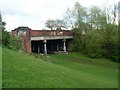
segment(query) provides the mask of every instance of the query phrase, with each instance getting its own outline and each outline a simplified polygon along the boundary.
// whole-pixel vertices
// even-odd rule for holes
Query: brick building
[[[28,52],[31,53],[31,52],[36,53],[44,53],[44,54],[56,52],[62,51],[66,52],[68,50],[68,46],[70,42],[73,38],[72,34],[70,30],[51,30],[53,31],[49,30],[33,30],[28,27],[19,27],[13,30],[12,31],[12,35],[14,36],[19,35],[21,38],[23,48]]]

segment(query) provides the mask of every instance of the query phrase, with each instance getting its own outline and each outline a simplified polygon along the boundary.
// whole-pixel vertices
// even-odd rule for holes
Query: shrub
[[[105,27],[107,28],[103,30],[88,30],[85,35],[86,36],[82,36],[78,31],[78,28],[76,33],[74,30],[74,39],[71,45],[69,46],[71,46],[71,50],[74,51],[80,52],[85,54],[92,58],[99,58],[103,57],[108,58],[115,61],[120,62],[120,44],[118,42],[118,30],[117,25],[109,24]]]

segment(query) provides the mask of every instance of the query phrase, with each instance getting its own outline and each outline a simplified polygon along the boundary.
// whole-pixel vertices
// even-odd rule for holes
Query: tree
[[[119,39],[120,37],[120,2],[119,0],[118,7],[118,27]],[[120,42],[119,44],[120,47]],[[120,41],[120,39],[118,40]]]
[[[2,35],[1,36],[1,40],[3,45],[7,47],[9,47],[10,40],[11,36],[10,35],[5,29],[5,27],[6,23],[4,22],[2,22],[2,17],[0,13],[0,28],[1,30],[0,31]]]
[[[9,34],[9,33],[6,29],[5,31],[5,27],[6,23],[4,22],[2,22],[2,18],[0,13],[0,40],[2,43],[2,45],[8,48],[15,50],[19,50],[23,47],[22,46],[20,42],[20,37],[15,36],[17,37],[15,37]]]
[[[86,8],[80,5],[80,3],[76,2],[76,3],[73,10],[74,10],[76,21],[75,23],[77,28],[84,29],[85,25],[84,24],[86,23],[87,15]]]
[[[64,16],[64,21],[66,24],[68,28],[75,28],[75,22],[76,20],[74,18],[75,14],[74,16],[73,10],[68,8],[65,13]]]
[[[56,30],[61,30],[62,28],[66,28],[66,26],[63,20],[57,19],[56,18],[55,23]]]
[[[104,11],[102,11],[99,7],[95,6],[90,9],[89,18],[89,24],[90,24],[92,29],[105,29],[105,25],[107,24],[106,20],[106,16]]]
[[[105,8],[106,17],[107,21],[107,24],[116,24],[117,20],[117,13],[119,13],[118,6],[119,5],[116,4],[109,6]],[[119,16],[119,15],[118,14],[118,16]],[[118,18],[119,20],[119,17]]]
[[[5,32],[5,27],[6,23],[2,21],[2,17],[0,12],[0,40],[4,46],[10,47],[9,46],[10,41],[9,43],[10,35],[6,30]]]
[[[10,41],[11,37],[9,33],[7,31],[3,31],[2,34],[2,44],[7,47],[9,48]]]
[[[83,7],[77,2],[72,10],[68,9],[67,8],[68,13],[67,11],[66,15],[68,18],[69,19],[65,22],[69,23],[67,24],[73,26],[72,33],[73,31],[74,38],[71,45],[70,44],[70,49],[71,51],[75,51],[83,53],[89,56],[90,57],[95,58],[99,58],[103,57],[108,58],[115,61],[120,62],[120,50],[118,50],[118,48],[120,49],[120,44],[118,44],[118,25],[116,24],[116,20],[117,14],[116,16],[117,9],[116,11],[117,6],[115,5],[110,8],[105,9],[107,8],[102,9],[96,6],[91,7],[89,11],[85,8]],[[83,34],[82,36],[82,31],[87,28],[88,29],[84,36]],[[86,27],[87,26],[89,27]]]
[[[116,20],[117,14],[117,6],[118,8],[117,4],[114,4],[112,13],[113,15],[113,23],[114,25]]]
[[[48,20],[47,20],[45,24],[46,26],[47,27],[51,29],[52,31],[55,26],[55,21],[51,19],[50,19]]]
[[[0,45],[2,42],[2,17],[0,12]]]
[[[67,9],[67,10],[64,16],[64,20],[69,27],[73,29],[74,28],[79,28],[79,30],[81,30],[85,29],[85,26],[87,25],[85,25],[87,21],[87,15],[88,17],[87,13],[86,8],[79,4],[81,3],[78,2],[77,1],[72,9]]]
[[[0,31],[2,31],[2,17],[0,12]]]
[[[61,30],[62,28],[66,28],[64,21],[59,19],[54,20],[50,19],[48,20],[47,20],[45,24],[46,26],[47,27],[51,29],[52,30]]]

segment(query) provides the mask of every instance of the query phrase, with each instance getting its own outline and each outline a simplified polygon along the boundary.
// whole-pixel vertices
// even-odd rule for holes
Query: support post
[[[33,53],[34,51],[34,45],[33,47]]]
[[[47,49],[46,45],[47,41],[45,39],[44,42],[44,54],[47,55]]]
[[[38,40],[38,53],[40,53],[40,42]]]
[[[38,45],[38,53],[40,53],[40,49]]]
[[[64,44],[63,47],[65,53],[66,51],[66,40],[64,38],[63,43]]]
[[[58,41],[57,44],[57,53],[59,50]]]

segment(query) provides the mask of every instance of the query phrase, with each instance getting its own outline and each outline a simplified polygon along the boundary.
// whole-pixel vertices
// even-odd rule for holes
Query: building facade
[[[28,27],[19,27],[13,30],[12,31],[12,35],[15,36],[17,35],[20,36],[23,48],[28,52],[31,53],[31,52],[36,53],[42,53],[46,54],[56,52],[62,51],[65,52],[69,49],[68,48],[70,42],[73,38],[72,33],[70,30],[33,30]]]

